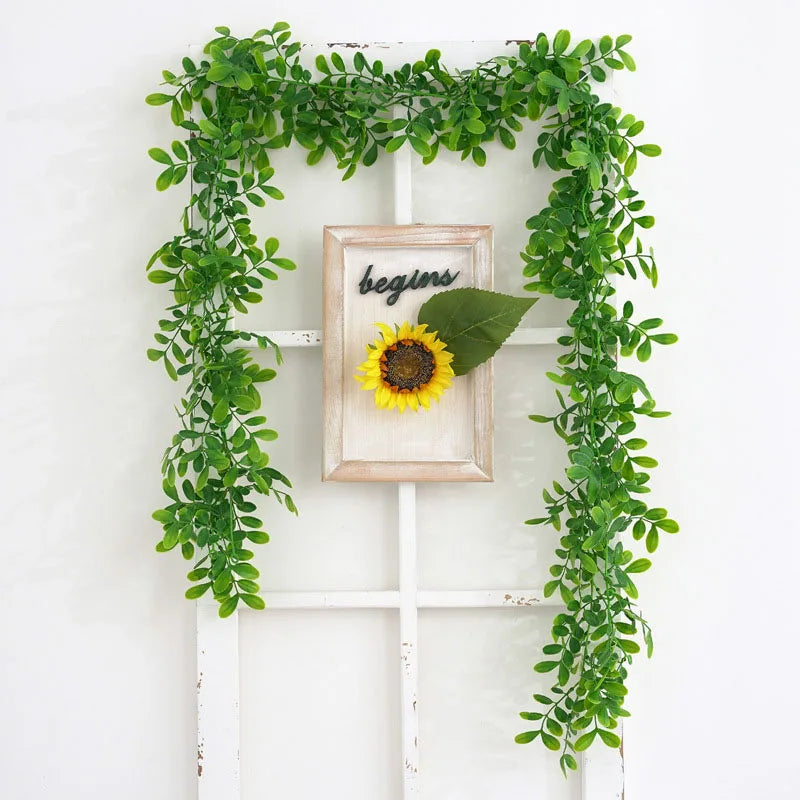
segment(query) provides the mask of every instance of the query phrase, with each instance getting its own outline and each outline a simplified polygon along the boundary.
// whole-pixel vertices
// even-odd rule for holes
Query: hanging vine
[[[652,630],[637,609],[634,576],[652,566],[648,558],[635,556],[627,540],[643,540],[648,554],[657,550],[660,534],[679,530],[664,508],[651,507],[643,500],[655,459],[641,453],[648,443],[635,435],[638,417],[664,417],[643,380],[619,366],[616,355],[649,359],[653,346],[675,343],[675,334],[660,332],[661,318],[634,321],[631,301],[617,307],[613,276],[645,277],[655,287],[659,276],[652,250],[645,247],[636,233],[655,224],[630,181],[640,156],[658,156],[658,145],[633,143],[645,124],[597,97],[592,83],[605,81],[607,70],[635,69],[627,35],[571,44],[568,30],[520,44],[516,56],[500,55],[463,72],[447,68],[434,48],[421,60],[393,71],[355,51],[350,68],[338,53],[316,57],[317,78],[300,60],[301,43],[292,40],[288,24],[282,22],[242,40],[220,26],[199,64],[184,57],[182,74],[163,71],[165,90],[145,98],[150,105],[166,105],[182,135],[168,150],[153,148],[148,152],[163,168],[155,184],[160,191],[192,177],[191,199],[182,216],[182,231],[156,249],[147,267],[150,281],[169,285],[171,300],[147,357],[162,362],[171,379],[189,378],[179,410],[179,429],[165,453],[162,465],[164,491],[171,502],[153,515],[164,527],[159,552],[180,546],[184,558],[195,561],[186,595],[190,600],[211,591],[225,617],[241,603],[263,609],[249,544],[269,541],[252,497],[267,494],[296,514],[289,479],[271,465],[262,444],[278,437],[261,413],[258,385],[276,377],[275,369],[262,369],[241,344],[255,340],[281,363],[280,349],[269,339],[231,328],[231,315],[261,301],[264,285],[296,265],[281,255],[275,237],[258,242],[248,211],[284,197],[273,181],[270,152],[297,142],[308,151],[309,166],[331,156],[346,180],[385,153],[408,145],[428,164],[443,146],[482,167],[487,161],[486,144],[497,140],[512,150],[524,120],[544,120],[532,161],[559,173],[546,206],[526,222],[531,234],[522,256],[526,290],[571,301],[570,334],[558,340],[566,350],[548,376],[555,384],[560,411],[553,416],[531,415],[532,421],[550,424],[566,444],[570,464],[564,477],[543,491],[546,515],[526,522],[552,525],[561,535],[545,596],[559,592],[566,609],[553,620],[552,639],[535,671],[554,675],[550,694],[534,694],[540,710],[520,714],[537,725],[516,737],[521,744],[536,739],[559,754],[562,771],[578,768],[574,753],[590,746],[597,737],[613,748],[621,743],[614,730],[625,711],[627,667],[642,643],[652,652]]]

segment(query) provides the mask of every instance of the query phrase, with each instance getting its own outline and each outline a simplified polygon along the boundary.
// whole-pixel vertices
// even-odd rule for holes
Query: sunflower
[[[375,323],[382,335],[372,344],[367,346],[368,359],[357,368],[364,375],[354,374],[355,379],[361,382],[363,390],[374,390],[376,407],[389,409],[396,408],[403,414],[407,406],[416,411],[422,406],[429,410],[431,397],[438,400],[446,388],[450,387],[454,372],[450,364],[454,355],[446,350],[446,344],[437,338],[436,333],[425,333],[427,325],[423,324],[412,328],[407,321],[395,332],[385,323]]]

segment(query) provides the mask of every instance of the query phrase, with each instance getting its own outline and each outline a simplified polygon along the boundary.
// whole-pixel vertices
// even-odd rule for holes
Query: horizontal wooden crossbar
[[[311,347],[322,346],[322,330],[308,330],[278,330],[250,331],[252,336],[264,336],[268,338],[280,347]],[[518,329],[511,334],[505,344],[510,345],[548,345],[557,344],[558,337],[571,335],[573,331],[568,327],[533,327]],[[242,347],[258,347],[257,341],[253,339],[249,342],[242,342]]]
[[[400,608],[400,592],[396,590],[363,590],[359,591],[324,591],[262,592],[261,596],[265,601],[268,609],[277,610],[368,609]],[[541,589],[488,589],[484,590],[417,590],[416,595],[416,607],[435,609],[529,607],[563,605],[557,596],[545,598]]]

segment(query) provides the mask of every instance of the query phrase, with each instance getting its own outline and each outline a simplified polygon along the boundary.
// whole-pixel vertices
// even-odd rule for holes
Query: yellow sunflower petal
[[[375,323],[376,327],[380,330],[383,337],[383,342],[379,345],[382,347],[389,346],[393,344],[398,340],[393,330],[385,323],[377,322],[379,323]]]
[[[418,390],[411,392],[407,395],[407,403],[409,407],[415,411],[418,411],[419,404],[418,397]]]

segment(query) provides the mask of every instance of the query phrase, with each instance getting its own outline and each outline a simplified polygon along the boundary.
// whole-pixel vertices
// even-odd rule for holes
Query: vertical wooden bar
[[[419,782],[418,778],[419,760],[417,699],[418,693],[418,630],[416,508],[416,485],[412,483],[398,483],[399,533],[399,573],[401,660],[401,693],[403,781],[403,800],[412,800],[419,797]]]
[[[240,796],[239,746],[239,665],[238,612],[226,619],[219,619],[217,604],[197,602],[197,721],[198,735],[197,748],[198,800],[237,800]]]
[[[226,619],[219,619],[217,604],[200,601],[196,604],[197,722],[197,772],[198,800],[240,800],[239,726],[239,657],[238,612]],[[190,45],[189,55],[197,64],[203,57],[203,46]],[[189,189],[191,197],[194,189],[190,171]],[[229,329],[234,328],[236,323],[233,317],[228,324]],[[192,208],[192,224],[196,223]]]
[[[416,485],[412,483],[398,483],[398,521],[399,605],[401,654],[401,716],[403,800],[414,800],[419,797],[419,759],[417,703],[418,685],[417,535],[416,524]],[[396,225],[411,224],[413,216],[410,148],[407,142],[394,155],[394,221]],[[404,117],[403,109],[394,108],[395,119]]]
[[[412,196],[411,161],[411,149],[407,140],[402,147],[393,154],[394,182],[394,224],[399,225],[412,224],[413,207]],[[404,108],[393,107],[393,115],[395,119],[405,118]]]

